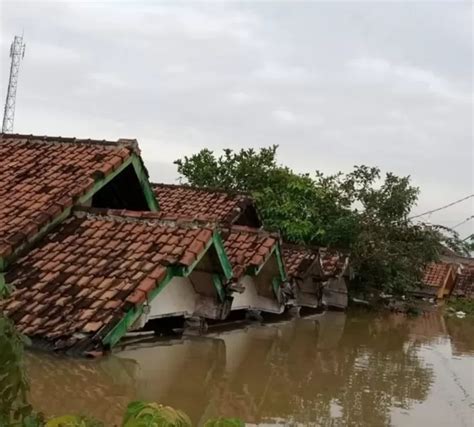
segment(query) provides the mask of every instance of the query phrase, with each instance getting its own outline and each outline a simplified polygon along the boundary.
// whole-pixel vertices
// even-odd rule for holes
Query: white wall
[[[174,277],[158,295],[150,302],[150,311],[147,317],[148,319],[152,319],[175,315],[179,315],[192,316],[195,310],[197,300],[199,299],[199,295],[195,291],[193,286],[189,279],[184,277]]]
[[[281,313],[283,309],[278,302],[275,297],[271,298],[265,297],[258,294],[254,280],[251,276],[245,275],[240,281],[240,285],[245,288],[243,293],[234,293],[234,297],[231,310],[236,310],[247,309],[256,310],[273,313]]]

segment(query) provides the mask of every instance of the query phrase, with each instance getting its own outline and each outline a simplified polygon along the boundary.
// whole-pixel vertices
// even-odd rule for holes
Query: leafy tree
[[[452,236],[448,237],[438,228],[413,224],[408,216],[418,199],[419,189],[411,185],[409,177],[400,177],[388,172],[384,177],[378,167],[356,166],[351,172],[326,175],[318,171],[313,175],[296,173],[287,167],[279,165],[276,160],[277,146],[257,150],[243,149],[237,152],[227,149],[221,157],[206,148],[196,154],[176,161],[179,173],[189,185],[250,193],[255,199],[266,228],[279,230],[286,241],[333,247],[351,253],[352,265],[356,273],[356,285],[392,292],[403,292],[419,283],[425,265],[438,257],[441,241],[449,241],[453,247],[460,242]]]

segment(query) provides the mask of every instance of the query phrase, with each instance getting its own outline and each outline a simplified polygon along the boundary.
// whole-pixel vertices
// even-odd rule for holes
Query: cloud
[[[26,54],[21,67],[14,130],[19,132],[112,139],[127,137],[138,138],[154,181],[174,179],[172,161],[206,147],[218,151],[223,148],[260,147],[279,143],[279,161],[301,172],[350,170],[354,164],[366,164],[413,177],[414,184],[421,186],[420,212],[473,191],[472,77],[473,41],[472,4],[457,2],[411,2],[409,8],[402,2],[158,2],[36,2],[16,0],[1,3],[0,32],[0,99],[5,99],[8,74],[8,48],[13,36],[25,28]],[[469,216],[469,207],[461,206],[447,220],[457,221]]]

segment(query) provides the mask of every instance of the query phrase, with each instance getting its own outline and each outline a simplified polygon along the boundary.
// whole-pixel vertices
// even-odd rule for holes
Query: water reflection
[[[453,351],[473,356],[473,325],[445,319],[437,315],[413,319],[392,315],[378,316],[363,314],[326,313],[322,316],[263,326],[253,326],[220,332],[206,337],[184,339],[171,343],[125,350],[104,359],[95,361],[63,359],[36,353],[28,354],[28,364],[32,382],[32,400],[35,406],[49,414],[70,412],[93,414],[110,425],[119,424],[126,403],[136,398],[156,401],[182,409],[188,413],[196,424],[212,416],[238,416],[250,423],[321,425],[391,425],[394,410],[409,412],[416,405],[426,402],[436,376],[433,367],[425,361],[422,350],[435,349],[440,342],[446,343],[449,333],[453,343]]]

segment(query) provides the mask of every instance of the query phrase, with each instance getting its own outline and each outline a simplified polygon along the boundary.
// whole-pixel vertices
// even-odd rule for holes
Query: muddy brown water
[[[273,324],[245,326],[216,332],[204,337],[192,337],[169,341],[153,342],[123,349],[105,358],[97,360],[68,359],[35,352],[28,353],[27,365],[31,381],[31,399],[35,408],[49,415],[72,413],[92,415],[104,421],[107,426],[119,425],[127,403],[135,399],[155,401],[185,410],[197,426],[214,416],[238,416],[250,425],[273,426],[347,426],[474,426],[474,321],[467,319],[447,319],[436,313],[413,319],[398,315],[379,315],[363,313],[328,313],[323,315]]]

